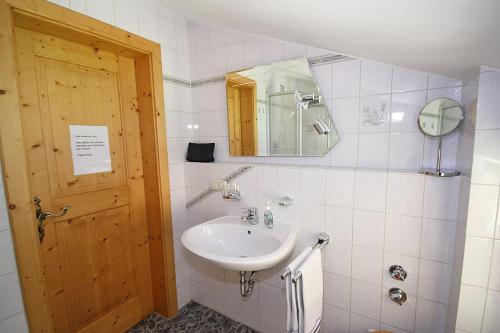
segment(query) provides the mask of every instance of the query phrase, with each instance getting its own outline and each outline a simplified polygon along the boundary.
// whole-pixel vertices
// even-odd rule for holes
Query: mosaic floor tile
[[[151,314],[128,331],[128,333],[219,333],[258,333],[258,332],[246,326],[208,308],[193,301],[191,301],[180,310],[177,316],[169,320],[161,315],[156,313]]]

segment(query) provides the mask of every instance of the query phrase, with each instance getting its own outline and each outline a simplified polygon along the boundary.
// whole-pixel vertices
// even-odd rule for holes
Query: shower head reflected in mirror
[[[322,103],[323,97],[317,92],[307,93],[296,90],[294,95],[295,103],[297,109],[305,111],[312,105],[318,104]]]
[[[319,136],[320,135],[326,135],[330,133],[331,132],[331,128],[328,123],[327,119],[322,118],[324,117],[316,116],[312,124]]]

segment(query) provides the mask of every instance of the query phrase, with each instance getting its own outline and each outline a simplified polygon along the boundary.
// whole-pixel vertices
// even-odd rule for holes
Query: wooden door
[[[236,72],[226,74],[226,87],[228,114],[229,148],[231,156],[258,156],[258,128],[257,93],[256,81],[242,76]]]
[[[258,156],[258,134],[257,130],[258,122],[258,116],[256,104],[257,104],[256,83],[254,83],[243,86],[239,89],[240,97],[240,108],[241,130],[241,146],[242,156]]]
[[[21,28],[15,28],[15,35],[24,147],[28,170],[31,197],[39,196],[44,211],[58,211],[64,206],[72,206],[63,217],[45,219],[45,236],[39,247],[46,287],[46,294],[55,332],[124,332],[153,310],[153,299],[146,210],[134,60],[117,54]],[[70,125],[105,126],[109,136],[110,171],[75,175],[70,140]]]

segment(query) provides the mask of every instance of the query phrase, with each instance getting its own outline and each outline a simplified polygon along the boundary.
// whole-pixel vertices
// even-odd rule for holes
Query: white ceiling
[[[485,65],[500,68],[500,0],[238,0],[163,0],[167,7],[193,22],[230,28],[242,31],[331,50],[343,54],[366,58],[464,79],[476,66]]]

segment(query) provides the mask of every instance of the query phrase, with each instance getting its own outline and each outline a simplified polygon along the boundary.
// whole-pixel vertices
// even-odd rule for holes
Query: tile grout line
[[[415,331],[416,327],[417,311],[419,303],[419,291],[420,277],[420,273],[422,258],[421,254],[422,252],[422,245],[423,223],[423,219],[425,208],[424,210],[425,200],[424,201],[426,189],[427,181],[426,176],[421,176],[423,180],[422,203],[421,216],[420,231],[419,252],[418,265],[418,269],[416,285],[416,292],[414,316],[413,331]],[[448,299],[446,303],[446,307],[448,310],[449,297],[449,293],[451,285],[451,277],[450,280],[450,285],[448,288]]]
[[[488,279],[486,287],[486,296],[485,301],[484,308],[481,320],[481,331],[482,331],[484,323],[484,319],[486,310],[486,307],[488,303],[488,298],[490,297],[489,292],[490,281],[493,269],[493,258],[495,250],[495,244],[496,240],[495,237],[498,221],[499,216],[498,211],[498,207],[500,203],[500,196],[497,190],[497,204],[495,210],[495,226],[493,231],[492,246],[490,260],[490,268],[488,274]],[[496,186],[494,186],[498,189],[500,188]]]
[[[353,260],[354,238],[354,208],[355,204],[356,188],[357,172],[353,170],[353,191],[352,198],[353,202],[352,206],[351,225],[351,265],[349,281],[349,288],[350,286],[349,295],[349,308],[350,312],[349,315],[349,321],[348,326],[350,331],[351,327],[352,305],[351,299],[352,297],[352,286]],[[359,108],[358,106],[358,110],[359,112]],[[358,125],[359,127],[359,122]]]
[[[382,277],[381,281],[382,285],[381,288],[380,311],[379,315],[380,321],[380,323],[384,323],[382,321],[382,309],[384,298],[384,289],[385,291],[384,281],[385,265],[384,267],[386,253],[385,249],[387,226],[387,210],[389,179],[389,174],[386,174],[385,191],[384,217],[384,224],[382,254],[382,271],[381,273]],[[392,89],[392,73],[391,75],[391,91]]]
[[[384,217],[384,224],[383,241],[382,264],[382,281],[380,313],[380,321],[382,324],[382,308],[384,300],[384,290],[385,292],[384,279],[385,267],[384,265],[386,257],[386,244],[387,220],[388,213],[387,211],[388,201],[389,183],[389,179],[390,175],[386,173],[386,189],[385,194]],[[394,77],[394,68],[395,67],[391,66],[391,86],[390,99],[389,122],[389,132],[390,132],[391,128],[392,106],[392,96]],[[389,169],[390,153],[390,146],[391,138],[390,134],[388,136],[388,145],[387,164],[386,164]]]
[[[388,169],[390,167],[391,153],[391,129],[392,111],[393,113],[392,106],[393,93],[394,83],[394,66],[391,66],[391,87],[389,95],[389,109],[388,120],[389,124],[388,125],[389,131],[388,136],[387,157],[386,165]],[[385,238],[385,233],[384,236]]]
[[[1,275],[0,274],[0,278],[3,278],[9,275],[15,274],[17,275],[20,273],[16,270],[12,271],[11,271]],[[17,267],[17,263],[16,261],[16,265]],[[19,276],[18,277],[19,279]]]
[[[358,114],[356,128],[356,132],[355,134],[357,138],[356,147],[356,168],[360,167],[359,166],[359,149],[360,143],[359,145],[360,137],[360,128],[361,114],[360,110],[361,106],[361,89],[362,69],[362,61],[360,60],[358,65],[359,69],[359,73],[358,92],[357,96],[358,106],[357,110]]]
[[[17,312],[4,318],[0,319],[0,322],[3,322],[20,314],[22,314],[26,312],[23,310],[18,312]]]

